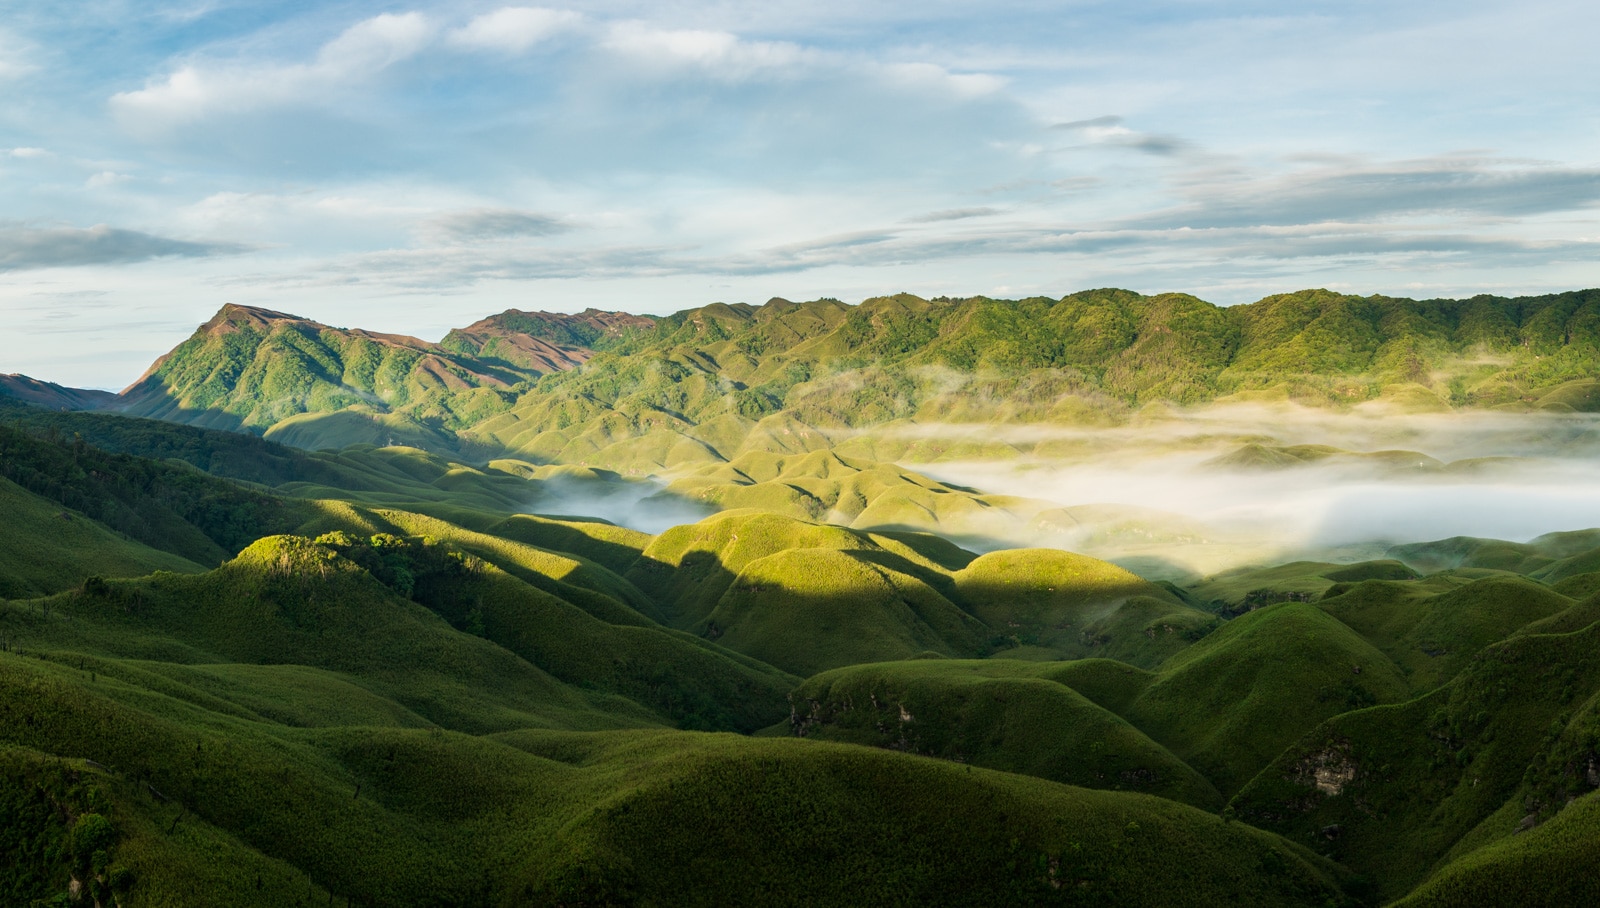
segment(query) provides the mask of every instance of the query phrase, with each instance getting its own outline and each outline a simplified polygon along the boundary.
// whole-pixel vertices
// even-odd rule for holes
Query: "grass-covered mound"
[[[1387,559],[1352,564],[1306,561],[1298,561],[1264,567],[1253,565],[1233,569],[1205,578],[1187,587],[1190,594],[1216,611],[1236,614],[1280,601],[1313,601],[1337,585],[1372,581],[1405,581],[1417,579],[1419,575],[1400,561]]]
[[[622,793],[569,829],[555,871],[535,897],[573,903],[768,904],[855,905],[930,903],[950,905],[1049,904],[1169,905],[1174,904],[1294,905],[1344,902],[1331,867],[1253,830],[1172,802],[1133,794],[1075,789],[1038,780],[889,753],[798,741],[627,735],[588,736],[588,747],[574,750],[557,736],[541,736],[531,749],[555,748],[582,770],[635,766]]]
[[[1399,666],[1414,692],[1423,693],[1453,678],[1481,649],[1501,640],[1530,623],[1556,615],[1573,605],[1573,600],[1541,584],[1515,576],[1501,575],[1472,580],[1444,575],[1422,584],[1369,581],[1353,586],[1339,584],[1318,606],[1357,632]],[[1461,585],[1446,588],[1453,580]]]
[[[1010,648],[1001,654],[1025,658],[1065,658],[1108,657],[1151,668],[1209,632],[1217,624],[1216,617],[1184,604],[1168,590],[1112,564],[1078,554],[1051,549],[1013,549],[989,553],[973,561],[954,575],[959,597]]]
[[[747,509],[723,513],[667,531],[651,541],[625,577],[657,603],[659,619],[801,675],[855,663],[904,659],[926,650],[949,656],[978,656],[993,652],[1024,659],[1064,659],[1106,655],[1152,666],[1211,631],[1216,617],[1183,604],[1171,591],[1103,561],[1052,549],[1007,550],[976,557],[927,534],[860,531]]]
[[[907,658],[925,650],[947,655],[977,656],[986,649],[986,628],[917,577],[882,566],[851,551],[823,548],[788,549],[746,564],[712,610],[694,629],[724,645],[804,677],[822,670],[874,660]]]
[[[1211,809],[1222,805],[1215,788],[1195,771],[1111,711],[1101,707],[1060,681],[1059,665],[998,660],[921,659],[913,661],[859,665],[827,672],[809,679],[789,696],[794,708],[791,729],[802,737],[895,749],[1092,788],[1139,791]]]
[[[1308,603],[1283,603],[1237,618],[1165,662],[1157,675],[1122,714],[1214,783],[1226,795],[1237,791],[1290,744],[1322,720],[1369,705],[1404,700],[1410,691],[1394,663],[1347,627]]]
[[[394,509],[377,509],[339,503],[319,502],[319,516],[296,529],[302,535],[314,536],[329,532],[347,532],[361,537],[378,534],[425,537],[445,543],[485,560],[538,588],[575,605],[612,624],[654,625],[646,613],[655,613],[655,605],[637,588],[610,570],[579,555],[550,550],[489,533],[477,532],[440,519]]]
[[[1559,908],[1600,903],[1600,876],[1593,871],[1600,863],[1600,799],[1592,795],[1573,802],[1571,806],[1549,822],[1522,835],[1501,840],[1446,865],[1437,874],[1395,905],[1407,908],[1493,908]]]
[[[984,495],[965,488],[952,486],[890,464],[866,458],[843,457],[832,449],[785,455],[759,450],[746,452],[728,462],[705,466],[673,481],[667,491],[723,510],[752,508],[805,520],[816,520],[863,529],[899,529],[930,530],[955,536],[1011,535],[1050,503],[997,495]]]
[[[378,535],[363,540],[338,531],[316,541],[365,568],[389,586],[408,595],[448,621],[455,628],[490,640],[564,682],[629,697],[682,727],[750,731],[772,724],[785,712],[784,694],[797,680],[763,663],[743,659],[694,637],[645,622],[610,623],[483,560],[427,539]]]
[[[829,549],[856,553],[856,557],[914,577],[949,596],[956,594],[951,572],[970,562],[974,556],[938,537],[920,533],[859,531],[750,510],[716,513],[696,523],[675,527],[654,538],[625,576],[657,602],[676,626],[690,626],[705,619],[732,585],[737,574],[758,559],[797,549]]]
[[[1600,623],[1565,634],[1519,634],[1482,651],[1452,683],[1419,700],[1336,716],[1285,751],[1233,800],[1233,808],[1241,818],[1277,831],[1332,855],[1357,871],[1372,876],[1387,897],[1397,897],[1456,860],[1487,864],[1518,833],[1565,814],[1568,802],[1600,785],[1595,752],[1600,716]],[[1565,859],[1556,854],[1546,866],[1557,867]],[[1561,828],[1586,825],[1574,817]]]

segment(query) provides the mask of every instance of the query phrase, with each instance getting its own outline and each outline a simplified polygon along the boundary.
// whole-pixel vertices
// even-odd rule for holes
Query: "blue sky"
[[[226,301],[266,306],[336,323],[428,337],[505,308],[665,312],[709,302],[866,296],[904,290],[930,295],[1054,296],[1095,286],[1188,291],[1222,304],[1310,286],[1414,296],[1536,292],[1600,285],[1600,83],[1591,68],[1600,7],[1590,2],[955,2],[599,2],[553,8],[486,3],[0,2],[0,369],[81,386],[122,387]]]

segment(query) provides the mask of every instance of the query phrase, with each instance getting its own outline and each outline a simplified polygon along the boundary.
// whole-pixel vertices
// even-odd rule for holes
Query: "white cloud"
[[[385,14],[358,23],[324,46],[319,53],[315,69],[330,76],[343,77],[379,71],[416,54],[430,41],[436,29],[421,13]]]
[[[433,38],[437,28],[420,13],[384,14],[355,24],[322,47],[313,62],[293,64],[186,65],[142,89],[113,95],[110,106],[126,125],[136,129],[169,127],[219,112],[309,102],[370,78],[420,52]]]
[[[817,60],[821,56],[791,42],[767,42],[743,40],[730,32],[692,29],[661,29],[636,21],[612,24],[601,45],[623,56],[648,65],[665,66],[695,66],[725,77],[747,76],[759,72],[787,69],[804,62]]]
[[[961,100],[994,95],[1008,84],[1004,77],[983,73],[955,73],[942,66],[925,62],[884,62],[784,41],[754,41],[727,31],[696,29],[665,29],[637,21],[613,22],[599,43],[604,49],[645,67],[692,69],[719,80],[732,81],[773,75],[836,78],[841,77],[895,91],[928,92]]]
[[[520,53],[559,33],[577,28],[583,23],[583,16],[572,11],[533,7],[505,7],[477,17],[464,26],[450,33],[449,40],[451,44],[462,48],[491,50],[509,53]]]
[[[10,149],[9,154],[12,157],[22,159],[33,159],[49,157],[51,153],[45,149],[36,147],[17,147]]]
[[[128,175],[108,170],[104,170],[90,176],[85,182],[86,188],[95,189],[109,187],[133,179]]]
[[[960,98],[969,98],[993,94],[1004,88],[1007,83],[1003,77],[981,73],[953,73],[943,67],[929,63],[896,63],[882,66],[882,70],[892,82],[911,87],[919,88],[930,87]]]

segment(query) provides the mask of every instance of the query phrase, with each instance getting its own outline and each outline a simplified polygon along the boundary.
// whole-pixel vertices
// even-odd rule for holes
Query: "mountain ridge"
[[[1223,308],[1186,294],[1103,289],[1019,300],[892,295],[849,305],[831,297],[798,303],[776,297],[761,306],[716,303],[656,318],[590,309],[570,315],[509,309],[448,333],[438,343],[362,329],[342,329],[274,310],[228,304],[115,398],[14,378],[0,384],[0,392],[58,407],[102,409],[272,437],[305,449],[400,443],[476,460],[505,456],[599,467],[639,475],[731,460],[749,450],[804,453],[842,433],[909,422],[1122,425],[1151,404],[1198,406],[1216,402],[1278,400],[1337,410],[1368,402],[1412,412],[1486,409],[1600,411],[1600,289],[1511,298],[1482,295],[1456,300],[1420,300],[1305,290]]]

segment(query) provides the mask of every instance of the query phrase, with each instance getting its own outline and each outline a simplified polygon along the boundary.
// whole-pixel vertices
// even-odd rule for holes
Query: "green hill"
[[[119,396],[118,408],[132,415],[151,416],[215,428],[272,431],[305,448],[342,447],[355,442],[419,443],[438,448],[454,447],[449,432],[503,411],[513,388],[545,373],[573,368],[592,354],[587,346],[557,343],[529,332],[537,321],[513,310],[453,333],[440,345],[402,336],[333,328],[280,312],[229,304]],[[650,319],[602,313],[544,319],[543,335],[571,342],[575,332],[594,338],[650,324]]]
[[[1142,579],[1124,569],[1089,557],[1051,549],[1010,549],[983,555],[954,575],[959,596],[1010,648],[1000,653],[1009,657],[1049,659],[1107,657],[1152,668],[1209,632],[1218,624],[1214,616],[1184,604],[1165,588]]]
[[[879,297],[851,307],[836,300],[705,306],[658,319],[592,311],[570,316],[509,311],[448,334],[439,344],[356,329],[338,329],[274,311],[228,305],[113,402],[60,389],[41,397],[16,376],[16,392],[50,404],[115,409],[199,426],[267,433],[308,450],[364,443],[602,467],[633,476],[736,460],[747,453],[804,454],[832,448],[873,461],[922,461],[1015,455],[1040,443],[993,440],[957,448],[891,431],[894,427],[971,422],[1092,426],[1126,423],[1142,408],[1159,400],[1188,405],[1269,397],[1334,408],[1369,401],[1410,412],[1489,406],[1587,413],[1600,399],[1594,380],[1600,290],[1527,297],[1417,300],[1305,290],[1224,309],[1182,293],[1145,296],[1121,290],[1091,290],[1051,299]],[[1244,449],[1234,458],[1252,464],[1319,459],[1310,446],[1278,450]]]
[[[808,680],[789,696],[794,705],[793,732],[806,738],[862,744],[920,754],[1092,788],[1139,791],[1215,810],[1222,802],[1214,787],[1186,764],[1112,712],[1096,704],[1056,678],[1056,665],[1005,660],[972,661],[925,658],[914,661],[860,665],[823,673]]]
[[[1409,692],[1403,676],[1391,662],[1356,633],[1312,605],[1292,602],[1264,608],[1234,620],[1163,663],[1158,674],[1123,713],[1131,722],[1202,773],[1226,795],[1236,792],[1284,749],[1320,721],[1370,704],[1401,701]]]
[[[1099,558],[1038,545],[1119,544],[1128,564],[1160,567],[1175,548],[1236,545],[1196,520],[1152,509],[994,495],[891,463],[1007,459],[1024,480],[1035,465],[1123,456],[1130,428],[1166,441],[1164,451],[1223,470],[1315,465],[1461,479],[1482,463],[1434,464],[1416,453],[1280,444],[1228,428],[1166,433],[1170,405],[1278,400],[1393,415],[1449,407],[1540,407],[1560,413],[1593,408],[1594,294],[1420,302],[1309,291],[1224,310],[1189,296],[1097,291],[1055,300],[919,299],[716,305],[663,318],[506,312],[430,342],[328,327],[270,311],[227,308],[120,400],[135,411],[191,424],[0,402],[0,902],[23,905],[1140,904],[1456,904],[1592,900],[1600,758],[1600,530],[1554,533],[1521,543],[1466,537],[1339,551],[1249,566],[1160,584]],[[50,406],[107,406],[105,398],[9,377],[0,388]],[[686,521],[653,535],[592,517],[652,510]]]
[[[619,901],[889,903],[912,895],[951,904],[1009,904],[1114,899],[1120,904],[1169,904],[1174,891],[1197,903],[1320,904],[1342,902],[1340,871],[1297,847],[1171,801],[1120,792],[1093,792],[1013,775],[840,745],[626,730],[661,721],[647,690],[630,689],[617,659],[628,635],[680,639],[645,627],[609,625],[570,607],[564,629],[541,617],[557,605],[530,585],[441,546],[389,536],[369,540],[268,538],[209,574],[103,582],[41,602],[0,603],[0,812],[8,861],[0,883],[14,900],[46,899],[79,884],[96,897],[121,903],[296,904],[342,898],[361,903],[607,903]],[[760,671],[689,640],[662,659],[680,685],[698,653],[747,692]],[[703,695],[725,709],[746,694],[711,683]],[[585,681],[567,685],[528,658]],[[582,643],[582,625],[613,636]],[[1130,743],[1138,736],[1104,717]]]
[[[58,503],[33,495],[8,480],[0,478],[0,512],[6,516],[0,522],[0,598],[33,598],[76,587],[92,576],[115,578],[141,576],[155,571],[198,572],[204,568],[177,555],[157,550],[115,533],[81,514],[62,509]]]
[[[1519,634],[1486,649],[1452,683],[1418,700],[1339,715],[1298,741],[1237,796],[1232,807],[1241,818],[1310,844],[1376,880],[1391,899],[1438,873],[1429,898],[1461,897],[1463,881],[1471,878],[1503,904],[1513,882],[1527,884],[1529,865],[1555,869],[1571,857],[1567,843],[1575,826],[1594,834],[1593,811],[1568,814],[1567,805],[1596,787],[1588,769],[1593,749],[1600,681],[1595,655],[1600,623],[1568,634]],[[1559,816],[1564,822],[1542,837],[1551,847],[1541,855],[1516,834]],[[1555,898],[1560,889],[1538,884],[1524,891],[1530,899]]]

